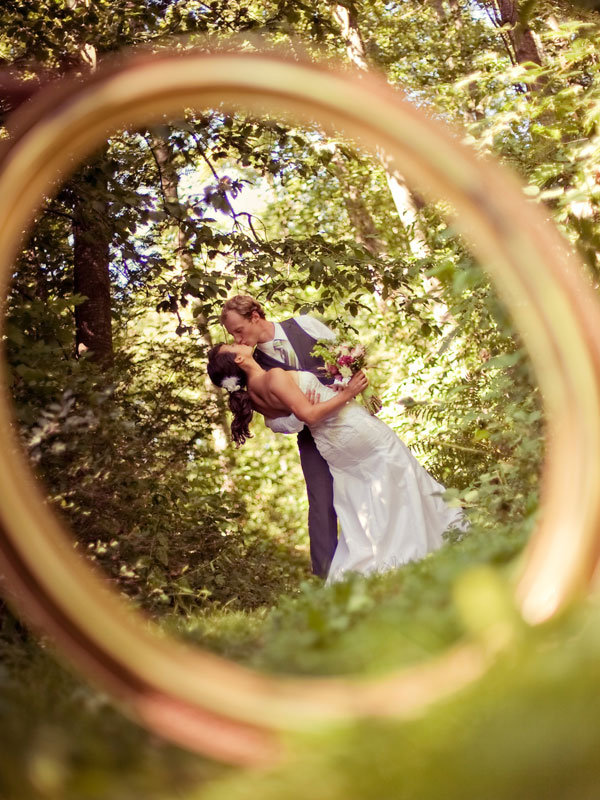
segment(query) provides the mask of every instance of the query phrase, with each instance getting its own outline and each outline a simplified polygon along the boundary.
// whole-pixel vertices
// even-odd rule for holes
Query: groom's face
[[[229,311],[226,316],[224,322],[224,326],[227,331],[233,338],[236,344],[242,344],[254,347],[258,342],[258,338],[261,332],[261,318],[255,310],[250,318],[245,317],[234,311]]]

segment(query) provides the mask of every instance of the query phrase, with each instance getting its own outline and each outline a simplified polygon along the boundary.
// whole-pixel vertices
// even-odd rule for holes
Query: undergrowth
[[[517,528],[498,531],[473,530],[460,541],[451,542],[419,563],[410,564],[393,573],[367,578],[357,576],[327,588],[311,578],[295,594],[281,597],[278,604],[247,611],[232,611],[224,606],[190,615],[172,614],[161,621],[165,630],[245,665],[267,672],[332,675],[338,673],[374,674],[429,657],[464,635],[465,629],[453,601],[453,583],[469,564],[491,564],[510,574],[516,557],[526,539],[531,520]],[[56,660],[47,641],[37,641],[5,608],[0,629],[0,704],[5,722],[0,731],[0,796],[5,800],[74,800],[176,797],[199,797],[200,788],[226,778],[230,769],[182,751],[141,729],[115,709],[103,692],[84,684]]]

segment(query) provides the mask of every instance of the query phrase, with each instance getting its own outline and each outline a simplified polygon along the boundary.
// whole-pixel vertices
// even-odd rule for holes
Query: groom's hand
[[[320,402],[320,398],[317,390],[311,387],[306,393],[306,398],[312,405],[316,404]]]

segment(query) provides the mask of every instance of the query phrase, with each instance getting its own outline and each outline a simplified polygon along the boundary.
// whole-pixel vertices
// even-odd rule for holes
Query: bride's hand
[[[349,382],[347,387],[352,393],[354,397],[355,397],[367,388],[369,382],[367,377],[365,373],[361,370],[353,375]]]

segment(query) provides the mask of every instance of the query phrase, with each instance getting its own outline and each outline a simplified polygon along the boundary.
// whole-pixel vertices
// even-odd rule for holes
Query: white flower
[[[232,376],[223,379],[220,385],[230,393],[234,392],[240,389],[240,385],[239,378]]]
[[[352,375],[352,371],[350,367],[348,366],[342,366],[339,368],[341,375],[345,378],[350,378]]]

